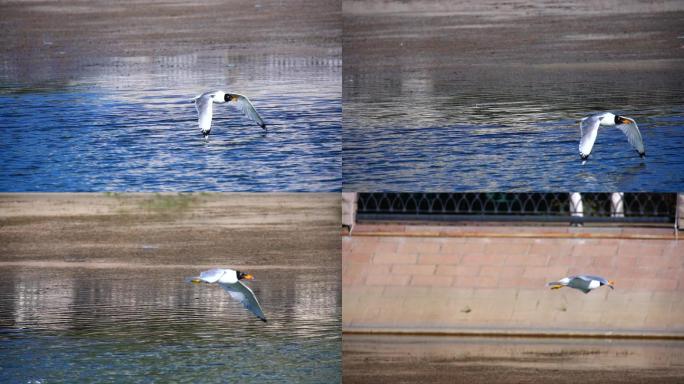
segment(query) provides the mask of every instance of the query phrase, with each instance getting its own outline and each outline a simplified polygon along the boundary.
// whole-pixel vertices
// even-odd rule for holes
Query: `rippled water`
[[[217,56],[192,54],[172,57],[135,57],[76,61],[67,68],[55,65],[37,70],[45,79],[24,82],[27,61],[17,68],[5,66],[0,75],[0,191],[262,191],[266,190],[307,191],[338,191],[341,184],[340,162],[341,150],[341,64],[339,59],[325,59],[265,56]],[[211,139],[205,143],[197,125],[197,114],[191,99],[197,94],[210,89],[222,89],[248,95],[268,125],[265,132],[228,105],[215,105]]]
[[[339,274],[335,269],[268,269],[252,271],[258,280],[250,283],[270,321],[262,323],[234,301],[218,286],[186,284],[182,278],[196,273],[197,269],[143,267],[139,269],[21,268],[0,268],[0,383],[39,382],[43,383],[88,381],[93,382],[257,382],[265,383],[300,382],[339,382],[341,356]]]
[[[561,190],[626,191],[683,190],[684,183],[684,80],[678,72],[671,69],[648,71],[612,70],[546,66],[480,66],[430,70],[364,71],[348,70],[344,78],[343,157],[344,189],[372,191],[513,190],[556,191]],[[636,119],[644,139],[647,156],[642,162],[618,129],[602,128],[589,161],[583,166],[578,155],[579,120],[590,112],[610,110]]]

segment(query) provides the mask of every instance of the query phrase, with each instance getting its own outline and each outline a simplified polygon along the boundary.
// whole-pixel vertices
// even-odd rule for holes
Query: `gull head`
[[[254,276],[248,273],[244,273],[239,271],[236,271],[238,280],[243,280],[241,279],[250,280],[254,280]]]
[[[614,122],[616,125],[625,124],[630,124],[631,122],[631,120],[625,117],[619,116],[616,115],[614,118]]]
[[[225,102],[229,102],[238,98],[237,96],[233,94],[225,93],[224,96],[224,100]]]

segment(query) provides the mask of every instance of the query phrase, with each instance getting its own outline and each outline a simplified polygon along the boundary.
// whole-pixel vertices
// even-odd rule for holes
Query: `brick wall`
[[[684,335],[684,243],[674,239],[673,231],[668,229],[559,228],[537,227],[474,227],[372,226],[357,226],[354,237],[343,237],[343,326],[345,330],[481,332],[618,333],[648,333]],[[571,289],[549,290],[544,283],[577,273],[597,274],[616,281],[615,290],[604,287],[587,294]]]

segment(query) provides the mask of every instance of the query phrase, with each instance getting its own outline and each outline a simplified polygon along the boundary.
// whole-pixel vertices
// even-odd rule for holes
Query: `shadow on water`
[[[266,56],[235,57],[194,54],[168,58],[116,58],[76,64],[64,78],[29,87],[12,81],[18,76],[10,72],[3,73],[0,95],[0,189],[7,191],[156,191],[221,190],[244,191],[281,190],[335,191],[340,189],[341,124],[340,60],[277,58]],[[267,134],[243,117],[239,111],[227,105],[215,105],[210,145],[205,145],[197,124],[197,113],[190,99],[206,89],[225,89],[247,94],[270,127]],[[224,143],[230,150],[219,150],[218,143]]]
[[[250,283],[270,322],[262,323],[234,301],[219,286],[186,284],[183,279],[198,272],[193,268],[156,269],[149,266],[139,269],[58,269],[2,268],[2,294],[0,298],[0,382],[26,382],[34,379],[43,382],[72,382],[85,379],[102,382],[137,380],[222,382],[236,380],[268,382],[330,382],[340,379],[340,328],[339,275],[334,269],[308,270],[291,269],[255,271],[258,280]],[[31,361],[31,370],[26,369],[26,361]]]

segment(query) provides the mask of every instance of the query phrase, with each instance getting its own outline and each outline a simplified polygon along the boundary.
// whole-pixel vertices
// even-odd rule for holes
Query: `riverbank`
[[[78,194],[0,194],[0,265],[25,265],[98,267],[130,265],[227,266],[301,266],[339,268],[340,253],[339,226],[339,194],[329,194]]]
[[[543,339],[455,337],[385,336],[343,335],[343,370],[345,383],[398,383],[423,382],[446,383],[460,382],[477,383],[527,383],[544,382],[565,383],[588,382],[617,383],[678,383],[684,376],[682,356],[683,342],[568,339]]]

